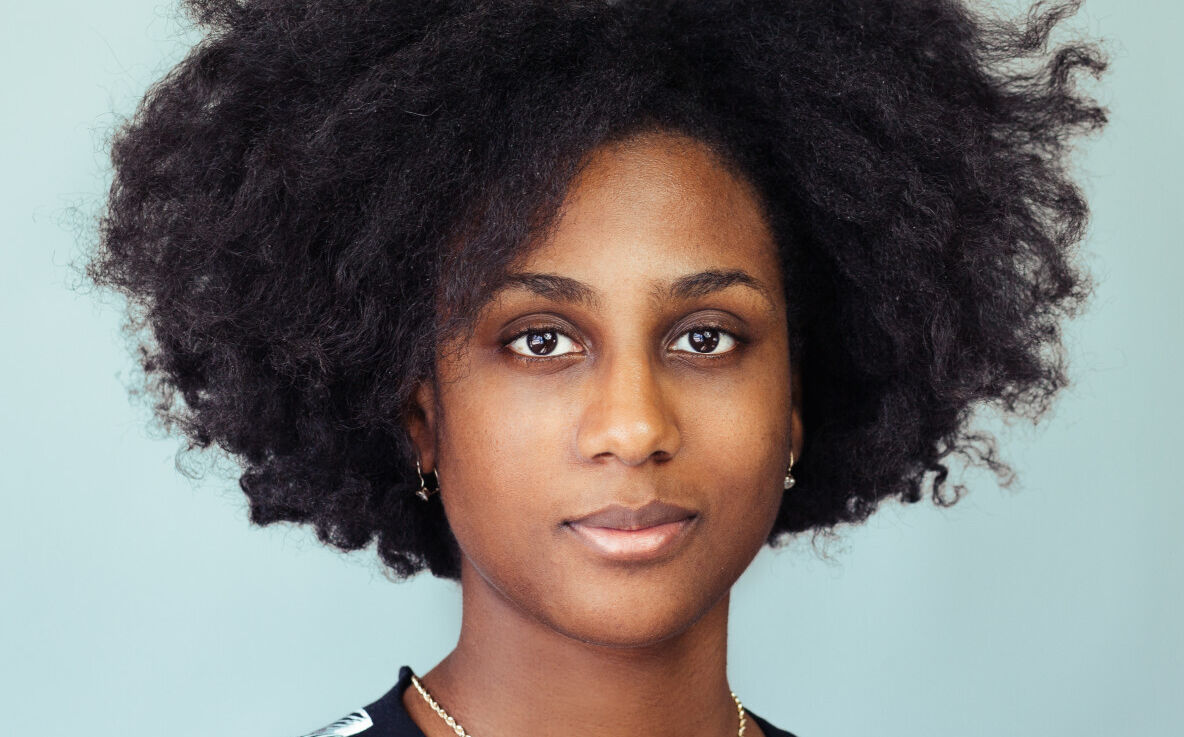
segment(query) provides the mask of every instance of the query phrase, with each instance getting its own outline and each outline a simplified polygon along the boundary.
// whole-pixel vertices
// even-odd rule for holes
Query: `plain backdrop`
[[[426,672],[453,647],[459,626],[459,589],[425,575],[399,585],[384,579],[371,551],[345,555],[324,548],[302,527],[251,528],[235,479],[215,470],[194,481],[175,468],[179,441],[151,431],[147,407],[128,400],[136,365],[120,332],[120,303],[78,290],[77,265],[109,180],[105,148],[111,129],[194,40],[168,3],[151,0],[6,2],[0,27],[0,280],[0,500],[0,721],[6,734],[295,737],[378,697],[394,683],[401,663]],[[1041,425],[1006,428],[984,415],[1019,477],[1012,489],[1000,489],[986,471],[955,472],[972,490],[956,508],[887,505],[865,526],[845,530],[822,557],[805,540],[761,555],[734,588],[729,656],[731,685],[753,711],[805,737],[1184,735],[1184,496],[1181,492],[1182,246],[1182,49],[1177,43],[1184,5],[1166,0],[1089,0],[1071,27],[1107,39],[1113,67],[1096,91],[1113,112],[1105,134],[1083,142],[1077,166],[1095,213],[1083,252],[1099,284],[1089,310],[1066,329],[1073,383]]]

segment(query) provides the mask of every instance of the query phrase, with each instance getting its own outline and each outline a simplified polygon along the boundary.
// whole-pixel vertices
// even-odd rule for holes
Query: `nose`
[[[578,431],[578,447],[582,457],[593,460],[612,455],[627,466],[637,466],[652,458],[663,460],[673,456],[679,448],[680,435],[668,394],[664,389],[658,369],[649,355],[639,352],[606,357],[597,368],[596,377],[589,388]]]

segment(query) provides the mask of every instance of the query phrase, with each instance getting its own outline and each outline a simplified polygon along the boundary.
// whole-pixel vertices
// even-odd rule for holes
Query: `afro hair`
[[[94,282],[126,294],[150,398],[162,425],[187,437],[189,450],[217,446],[238,460],[253,523],[309,523],[323,542],[351,551],[375,542],[382,561],[399,578],[427,569],[439,577],[459,578],[459,552],[438,498],[422,503],[405,417],[417,383],[434,379],[437,346],[466,328],[499,276],[550,223],[588,151],[647,130],[677,131],[707,143],[756,186],[769,215],[784,271],[791,353],[803,369],[805,445],[768,542],[864,520],[883,499],[955,501],[964,488],[947,484],[947,456],[959,454],[1008,476],[990,435],[969,427],[972,411],[984,402],[1036,421],[1067,381],[1060,328],[1092,292],[1089,276],[1076,262],[1089,210],[1067,168],[1074,138],[1104,126],[1107,111],[1075,87],[1082,72],[1098,76],[1106,62],[1095,44],[1080,41],[1050,49],[1049,33],[1078,4],[1038,5],[1016,22],[991,18],[947,0],[189,0],[188,9],[205,34],[185,59],[154,85],[112,141],[114,178],[87,271]]]

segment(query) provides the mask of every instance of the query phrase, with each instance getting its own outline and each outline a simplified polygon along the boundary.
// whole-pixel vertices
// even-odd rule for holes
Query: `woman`
[[[859,0],[677,2],[672,0],[322,1],[189,2],[208,37],[152,91],[112,147],[116,175],[90,275],[128,295],[159,417],[201,449],[215,444],[240,459],[254,523],[309,522],[322,541],[350,551],[374,542],[385,565],[400,578],[425,570],[461,582],[464,606],[457,648],[419,678],[406,665],[387,695],[313,735],[463,735],[788,734],[749,711],[727,685],[728,591],[763,545],[864,520],[884,498],[954,502],[943,459],[955,452],[1007,476],[990,438],[967,427],[971,411],[983,401],[1037,419],[1066,380],[1058,327],[1089,295],[1089,277],[1072,261],[1088,209],[1064,167],[1072,136],[1101,127],[1105,112],[1073,89],[1074,71],[1101,72],[1104,63],[1089,45],[1045,51],[1049,31],[1072,6],[1034,13],[1025,24],[988,23],[950,2]]]

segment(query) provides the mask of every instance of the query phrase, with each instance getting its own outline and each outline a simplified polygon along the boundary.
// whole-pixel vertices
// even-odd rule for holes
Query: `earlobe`
[[[407,429],[415,446],[420,465],[424,473],[434,470],[436,466],[436,443],[437,409],[435,390],[430,380],[423,380],[418,386],[413,396],[413,400],[407,412],[405,420]]]

